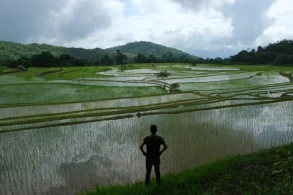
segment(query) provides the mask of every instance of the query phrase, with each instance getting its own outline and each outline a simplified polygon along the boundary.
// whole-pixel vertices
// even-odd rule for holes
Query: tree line
[[[39,54],[32,55],[31,57],[21,57],[17,59],[13,59],[7,58],[1,60],[3,61],[0,61],[0,65],[12,68],[16,68],[17,66],[22,65],[27,69],[30,67],[61,67],[59,68],[74,66],[96,65],[104,65],[123,64],[125,59],[126,59],[126,55],[121,52],[118,49],[113,59],[106,54],[100,59],[98,59],[94,61],[79,59],[72,56],[68,54],[62,54],[56,57],[49,51],[43,51]]]
[[[158,57],[152,54],[148,55],[143,54],[139,53],[133,58],[134,63],[177,63],[175,62],[182,63],[191,63],[195,64],[197,58],[193,57],[183,54],[179,56],[176,56],[171,53],[172,52],[168,52],[159,57]]]
[[[268,46],[264,47],[259,46],[258,45],[257,50],[253,49],[246,51],[248,50],[243,50],[239,52],[239,53],[235,55],[230,57],[231,61],[234,62],[238,63],[255,64],[263,64],[284,65],[293,65],[293,41],[291,40],[283,40],[273,44],[269,44]]]
[[[96,59],[95,61],[85,60],[76,58],[68,54],[62,54],[56,57],[49,51],[42,51],[41,53],[33,55],[30,57],[21,57],[17,59],[12,59],[8,58],[0,61],[0,65],[12,68],[16,68],[17,66],[22,65],[27,69],[30,67],[61,67],[59,68],[74,66],[99,65],[101,66],[106,65],[123,65],[129,63],[128,59],[132,63],[149,63],[176,62],[195,63],[195,59],[191,58],[187,56],[183,55],[178,58],[169,52],[165,54],[161,57],[158,57],[154,55],[148,55],[148,56],[139,53],[138,55],[131,59],[129,59],[124,53],[119,50],[116,50],[116,53],[113,57],[107,54],[103,55],[100,59]]]
[[[291,40],[284,40],[280,41],[276,42],[278,43],[271,44],[271,43],[267,46],[266,47],[258,46],[257,49],[251,49],[243,50],[238,53],[227,58],[221,59],[223,58],[205,58],[207,59],[200,58],[196,61],[199,63],[212,64],[240,64],[255,65],[259,64],[270,65],[293,65],[293,41]]]
[[[192,56],[184,53],[178,54],[173,54],[172,52],[168,51],[161,56],[157,56],[153,54],[149,54],[139,53],[136,55],[129,56],[129,54],[123,53],[121,50],[117,49],[115,53],[104,53],[103,55],[88,59],[83,59],[67,54],[54,55],[51,51],[42,51],[38,54],[34,54],[29,57],[25,56],[16,59],[8,56],[4,53],[0,51],[0,66],[5,66],[15,68],[19,65],[23,65],[26,69],[30,67],[61,67],[74,66],[97,65],[122,65],[128,63],[191,63],[195,66],[197,63],[206,64],[245,64],[254,65],[259,64],[282,65],[293,65],[293,40],[283,40],[265,47],[258,46],[257,49],[249,49],[240,51],[238,54],[230,56],[229,58],[201,58]]]
[[[152,55],[157,59],[150,60],[153,61],[172,61],[172,57],[179,58],[181,56],[194,57],[194,56],[176,49],[167,47],[153,43],[144,41],[129,43],[125,45],[104,49],[96,48],[92,49],[74,48],[69,48],[60,46],[56,46],[45,44],[39,44],[35,43],[31,44],[23,44],[12,42],[4,41],[0,41],[0,64],[4,61],[12,60],[16,60],[22,57],[30,58],[34,55],[40,54],[44,51],[49,51],[53,56],[57,58],[63,54],[67,54],[77,59],[83,60],[88,64],[104,65],[121,64],[121,60],[117,56],[118,49],[122,55],[118,54],[119,57],[125,55],[127,59],[123,58],[123,62],[132,63],[134,62],[134,58],[140,53],[147,56]],[[156,58],[160,58],[159,60]]]

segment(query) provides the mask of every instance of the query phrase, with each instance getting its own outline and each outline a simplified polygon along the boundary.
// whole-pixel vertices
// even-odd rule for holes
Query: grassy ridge
[[[260,151],[261,152],[238,156],[216,161],[212,163],[177,174],[166,175],[162,179],[162,184],[158,187],[153,180],[150,187],[145,187],[142,182],[130,185],[102,187],[97,187],[96,190],[89,192],[82,192],[83,195],[96,195],[103,194],[103,195],[128,194],[136,195],[147,194],[230,194],[293,194],[292,177],[293,173],[292,169],[293,163],[293,144],[290,144]]]

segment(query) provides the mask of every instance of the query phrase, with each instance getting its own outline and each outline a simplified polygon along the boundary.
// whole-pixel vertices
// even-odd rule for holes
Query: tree
[[[147,62],[147,58],[144,54],[138,53],[136,57],[134,57],[134,62],[137,63],[146,63]]]
[[[32,66],[32,62],[29,58],[23,57],[21,59],[20,57],[17,61],[19,65],[23,65],[24,66],[27,71],[28,69],[28,68]]]
[[[257,52],[259,52],[263,51],[263,49],[260,45],[259,47],[258,45]]]
[[[283,54],[279,56],[275,59],[275,64],[278,65],[287,65],[292,64],[291,57],[292,56],[285,54]]]
[[[158,62],[158,60],[156,56],[152,54],[150,55],[149,55],[147,59],[148,63],[154,63]]]
[[[126,60],[126,55],[121,52],[120,50],[116,50],[116,54],[115,59],[116,65],[120,65],[124,64],[124,60]]]
[[[61,54],[58,58],[57,60],[61,67],[62,70],[63,68],[64,67],[72,65],[72,62],[74,59],[75,58],[67,54]]]
[[[158,78],[160,78],[164,79],[164,83],[165,83],[165,79],[171,75],[173,74],[167,72],[167,70],[163,70],[165,71],[162,71],[156,74]],[[165,89],[165,86],[164,87]]]
[[[113,64],[113,60],[109,58],[110,57],[106,54],[101,58],[100,63],[103,65],[112,65]]]
[[[175,62],[176,60],[176,56],[175,58],[171,52],[166,52],[168,53],[163,54],[162,58],[163,62]]]
[[[57,63],[57,59],[52,55],[50,51],[43,51],[41,52],[43,53],[32,56],[32,65],[35,67],[55,67]]]
[[[74,59],[70,62],[72,66],[85,66],[86,64],[87,63],[83,60],[79,59]]]

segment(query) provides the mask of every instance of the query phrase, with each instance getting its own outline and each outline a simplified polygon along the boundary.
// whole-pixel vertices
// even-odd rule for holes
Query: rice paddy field
[[[0,194],[72,194],[85,190],[93,189],[97,186],[135,183],[144,179],[145,169],[144,158],[138,147],[143,138],[149,134],[149,127],[153,124],[158,125],[158,134],[164,137],[169,149],[162,155],[161,174],[175,173],[225,157],[253,152],[262,149],[289,143],[293,141],[292,117],[293,105],[293,84],[288,78],[281,76],[279,72],[293,73],[293,68],[287,67],[257,66],[231,66],[199,65],[195,67],[188,64],[133,64],[122,68],[117,66],[103,67],[99,66],[66,68],[62,70],[45,68],[31,68],[27,71],[0,75]],[[165,70],[172,74],[166,78],[158,78],[156,74]],[[177,88],[172,87],[174,83],[178,83]]]

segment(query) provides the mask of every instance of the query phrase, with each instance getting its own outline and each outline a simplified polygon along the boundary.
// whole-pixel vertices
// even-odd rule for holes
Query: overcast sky
[[[270,43],[285,39],[293,39],[293,0],[32,0],[0,0],[0,40],[4,40],[25,43],[46,43],[56,45],[90,48],[106,48],[124,44],[135,41],[148,41],[179,49],[201,57],[227,57],[234,54],[243,49],[255,48],[259,45],[265,46]]]

